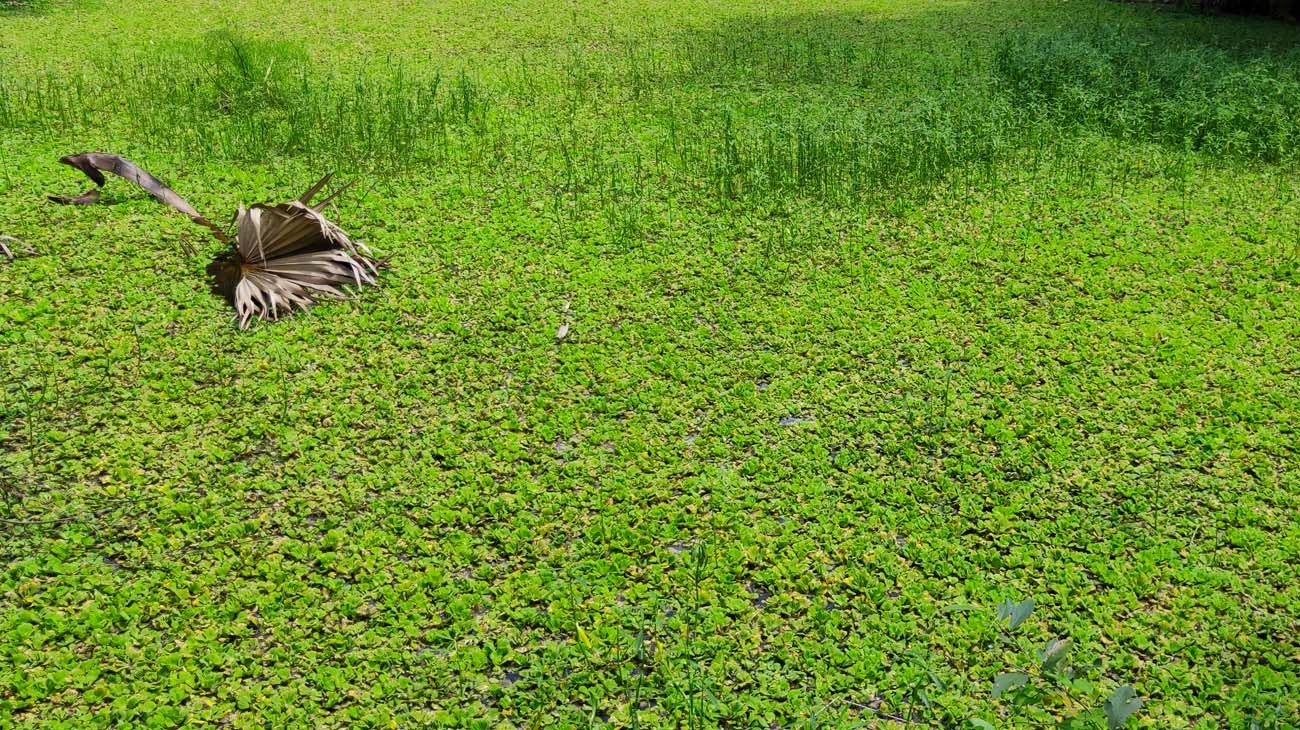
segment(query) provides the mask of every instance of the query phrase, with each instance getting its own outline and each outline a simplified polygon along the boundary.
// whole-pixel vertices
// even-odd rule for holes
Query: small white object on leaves
[[[563,304],[561,312],[566,321],[563,322],[557,330],[555,335],[557,342],[563,342],[567,337],[570,331],[569,316],[568,317],[571,307],[571,300],[566,299]]]

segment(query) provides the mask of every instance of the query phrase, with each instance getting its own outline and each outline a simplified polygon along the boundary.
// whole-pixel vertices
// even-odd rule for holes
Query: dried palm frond
[[[271,321],[323,298],[344,298],[344,285],[375,284],[379,265],[364,245],[351,240],[343,230],[323,216],[323,209],[339,192],[312,206],[312,200],[333,176],[327,174],[298,199],[277,205],[257,204],[238,210],[235,241],[159,180],[120,156],[101,153],[86,153],[64,157],[59,161],[81,170],[98,185],[104,185],[103,170],[136,183],[156,199],[189,216],[195,222],[208,228],[218,240],[231,246],[208,267],[218,289],[234,305],[240,327],[245,329],[254,318]],[[94,188],[78,197],[51,196],[51,200],[67,204],[92,204],[98,200],[98,191]]]
[[[297,308],[304,308],[319,298],[340,298],[346,295],[340,287],[347,284],[363,285],[375,283],[378,265],[364,244],[353,241],[338,227],[321,214],[333,196],[313,206],[310,201],[332,177],[328,174],[298,199],[275,206],[256,204],[247,209],[241,207],[238,213],[236,243],[233,250],[209,267],[219,287],[234,305],[241,328],[246,328],[253,317],[271,321]]]

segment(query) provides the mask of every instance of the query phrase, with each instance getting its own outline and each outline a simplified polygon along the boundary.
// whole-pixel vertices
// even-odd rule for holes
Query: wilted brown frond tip
[[[378,264],[363,243],[351,240],[344,231],[323,215],[324,208],[342,189],[314,206],[310,203],[332,177],[327,174],[298,199],[277,205],[257,204],[239,210],[236,221],[237,233],[233,243],[227,234],[202,216],[187,202],[158,180],[126,159],[103,153],[85,153],[63,157],[60,161],[81,170],[98,185],[104,185],[103,170],[132,181],[160,201],[209,229],[219,240],[232,246],[208,267],[219,291],[234,305],[240,328],[247,328],[253,319],[273,320],[325,298],[335,299],[347,296],[343,286],[376,284]],[[92,204],[98,200],[98,191],[93,189],[78,197],[51,196],[52,201],[70,204]]]
[[[160,180],[137,166],[129,160],[118,155],[91,152],[61,157],[59,162],[80,170],[100,188],[107,182],[101,171],[109,172],[136,184],[160,202],[190,217],[192,221],[209,229],[216,238],[224,243],[229,243],[229,238],[224,231],[201,215],[184,199],[169,188]],[[51,201],[64,204],[93,204],[99,201],[99,192],[93,188],[79,196],[48,196]]]

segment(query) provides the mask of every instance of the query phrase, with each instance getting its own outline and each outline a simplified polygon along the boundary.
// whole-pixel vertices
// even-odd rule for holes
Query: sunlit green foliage
[[[887,0],[541,2],[47,0],[0,13],[0,230],[36,253],[0,261],[0,720],[26,726],[663,727],[1043,726],[1049,718],[1097,728],[1133,705],[1121,686],[1142,699],[1127,727],[1289,727],[1297,716],[1299,595],[1300,181],[1295,165],[1298,29],[1269,21],[1202,17],[1114,2]],[[43,196],[78,191],[58,156],[94,148],[125,154],[207,212],[295,196],[328,168],[359,183],[330,216],[392,262],[378,289],[240,334],[202,274],[216,247],[191,223],[125,187],[106,187],[102,207],[53,207]],[[1036,700],[1032,714],[991,687],[1058,640],[1069,640],[1070,691],[1087,695],[1087,712]],[[1017,622],[1013,648],[995,611],[1034,599]]]

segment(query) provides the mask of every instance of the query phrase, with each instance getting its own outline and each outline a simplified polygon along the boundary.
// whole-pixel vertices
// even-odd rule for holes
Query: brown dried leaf
[[[312,199],[333,175],[328,173],[297,200],[277,205],[256,204],[246,210],[241,208],[238,218],[237,244],[240,256],[246,261],[261,261],[297,252],[338,248],[362,257],[369,256],[369,250],[361,243],[352,241],[341,229],[322,215],[324,208],[342,189],[315,206],[309,205]]]

